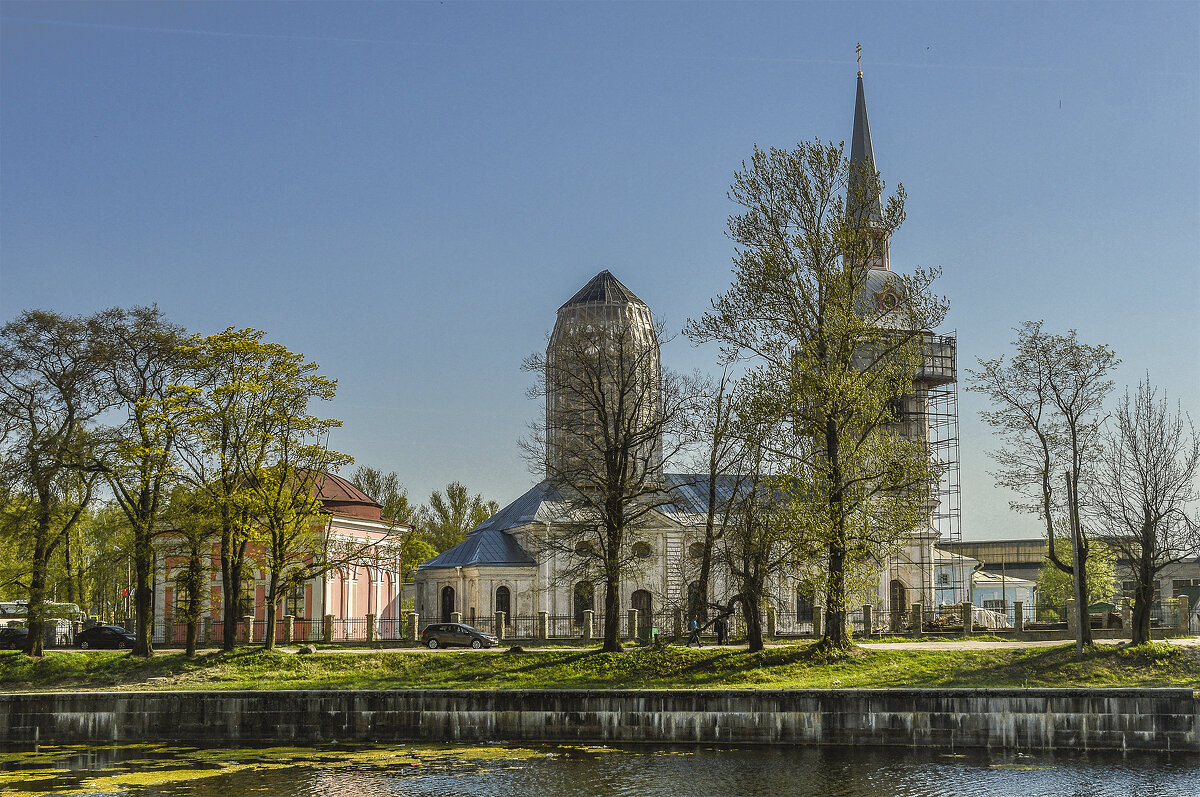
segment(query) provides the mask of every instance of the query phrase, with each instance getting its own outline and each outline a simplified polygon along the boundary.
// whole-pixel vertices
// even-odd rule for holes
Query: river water
[[[0,795],[118,795],[122,797],[270,795],[274,797],[504,797],[520,795],[551,797],[746,795],[756,797],[945,797],[1197,797],[1200,793],[1200,755],[1150,756],[1114,753],[1057,756],[989,755],[980,751],[951,754],[892,748],[739,747],[632,747],[521,745],[332,745],[302,748],[203,748],[174,745],[132,745],[109,747],[74,745],[0,751]]]

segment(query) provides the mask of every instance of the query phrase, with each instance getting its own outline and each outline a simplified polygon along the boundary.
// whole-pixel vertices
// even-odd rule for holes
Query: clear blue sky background
[[[199,333],[250,325],[315,360],[341,384],[330,414],[346,421],[333,443],[362,462],[398,472],[417,501],[452,478],[505,503],[534,481],[515,444],[541,407],[526,398],[522,357],[543,346],[557,307],[599,270],[609,268],[676,330],[729,284],[732,247],[724,235],[730,177],[753,147],[850,138],[854,93],[854,44],[860,41],[877,161],[886,182],[906,185],[909,220],[892,242],[893,268],[940,265],[964,364],[1005,351],[1014,325],[1031,318],[1117,348],[1122,387],[1146,372],[1198,418],[1200,264],[1200,3],[489,4],[7,3],[0,4],[0,319],[37,306],[73,314],[155,301],[172,319]],[[964,537],[1035,536],[1037,523],[1011,513],[986,471],[993,438],[978,418],[979,399],[961,394]],[[712,355],[680,338],[663,349],[664,363],[679,370],[712,369]]]

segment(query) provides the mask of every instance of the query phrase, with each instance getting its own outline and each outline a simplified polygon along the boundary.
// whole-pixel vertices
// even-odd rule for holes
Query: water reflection
[[[18,795],[124,795],[135,797],[267,794],[282,797],[424,797],[505,797],[525,794],[552,797],[743,795],[747,797],[886,797],[940,797],[947,794],[977,797],[1195,797],[1200,791],[1200,756],[992,756],[979,752],[950,755],[895,748],[799,748],[795,747],[681,748],[554,746],[345,745],[308,748],[206,748],[160,745],[93,747],[78,745],[0,751],[0,793]]]

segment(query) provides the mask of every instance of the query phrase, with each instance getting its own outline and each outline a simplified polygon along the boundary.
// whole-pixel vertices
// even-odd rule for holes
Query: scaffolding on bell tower
[[[936,492],[937,503],[931,519],[932,526],[939,536],[939,542],[962,542],[961,514],[959,435],[959,422],[956,356],[956,334],[951,333],[935,337],[928,359],[946,359],[942,367],[956,378],[930,385],[927,407],[928,440],[931,455],[943,470]],[[957,604],[970,599],[970,572],[961,557],[956,557],[950,572],[949,583],[934,584],[944,604]]]

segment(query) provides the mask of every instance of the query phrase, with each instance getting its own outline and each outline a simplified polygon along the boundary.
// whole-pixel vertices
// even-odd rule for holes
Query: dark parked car
[[[0,628],[0,649],[7,650],[21,650],[25,649],[28,636],[28,628],[11,626],[9,627]]]
[[[423,631],[421,637],[421,643],[431,649],[453,645],[469,646],[476,649],[495,646],[499,640],[492,635],[465,624],[457,623],[443,623],[428,626]]]
[[[94,648],[125,649],[133,647],[136,639],[134,634],[119,626],[96,626],[77,633],[74,640],[77,647],[85,649]]]

